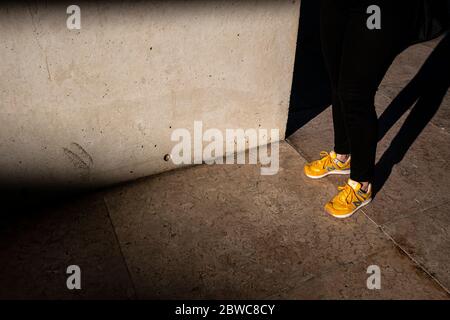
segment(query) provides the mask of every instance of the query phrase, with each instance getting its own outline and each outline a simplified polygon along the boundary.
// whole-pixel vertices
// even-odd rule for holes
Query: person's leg
[[[346,128],[344,115],[339,97],[337,92],[342,56],[344,37],[347,26],[347,1],[325,0],[321,0],[320,17],[320,30],[322,51],[327,71],[329,75],[332,92],[332,110],[334,130],[334,151],[339,155],[346,155],[350,154],[350,144]]]
[[[376,147],[377,143],[377,116],[374,104],[374,97],[380,82],[395,57],[409,37],[408,28],[413,20],[409,5],[413,0],[347,0],[351,4],[348,10],[347,22],[343,45],[337,90],[342,106],[349,139],[352,160],[350,178],[345,186],[339,188],[340,192],[330,201],[325,206],[325,211],[338,218],[345,218],[350,216],[360,208],[370,203],[372,199],[371,183],[373,179]],[[369,15],[366,10],[370,5],[377,5],[381,10],[381,29],[369,29],[366,22]]]
[[[330,85],[332,93],[332,110],[333,118],[335,143],[333,152],[321,152],[321,159],[308,163],[304,167],[305,175],[313,179],[323,178],[331,174],[350,174],[350,161],[349,157],[350,151],[350,146],[341,103],[337,93],[340,68],[342,57],[343,42],[347,21],[345,14],[347,5],[347,1],[328,0],[320,0],[320,29],[322,52],[325,64],[330,81]]]
[[[369,182],[373,180],[377,139],[377,116],[374,105],[374,98],[378,87],[388,68],[403,46],[403,42],[407,37],[411,14],[408,10],[408,1],[402,0],[376,0],[370,1],[360,0],[354,2],[350,10],[343,45],[343,50],[340,68],[337,91],[345,114],[345,122],[350,142],[352,164],[350,178],[355,181],[362,182]],[[366,24],[369,15],[366,11],[369,5],[378,5],[381,10],[381,29],[369,29]]]

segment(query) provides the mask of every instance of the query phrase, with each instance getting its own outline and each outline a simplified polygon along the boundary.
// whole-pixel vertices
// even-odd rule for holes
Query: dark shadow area
[[[299,29],[292,85],[288,118],[286,129],[286,138],[288,137],[315,117],[328,107],[331,103],[331,90],[329,86],[329,81],[322,56],[320,40],[319,13],[319,1],[313,0],[303,0],[301,3]]]
[[[2,204],[3,211],[9,214],[2,215],[3,220],[0,224],[6,224],[10,219],[14,220],[16,215],[34,215],[40,210],[60,205],[66,202],[76,199],[81,196],[88,194],[94,191],[94,188],[85,189],[63,188],[58,189],[54,188],[31,188],[24,187],[15,189],[9,188],[0,188],[0,200]]]
[[[440,42],[425,62],[417,74],[390,104],[379,118],[379,141],[383,138],[389,129],[401,118],[403,114],[413,106],[409,114],[401,128],[377,164],[375,169],[374,196],[383,186],[389,177],[394,166],[402,160],[408,150],[420,134],[436,113],[440,106],[445,95],[450,86],[450,34],[447,34]]]

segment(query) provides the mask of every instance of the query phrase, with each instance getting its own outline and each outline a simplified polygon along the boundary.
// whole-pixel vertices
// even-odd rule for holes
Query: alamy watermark
[[[69,15],[66,21],[66,25],[69,30],[80,30],[81,28],[81,10],[79,6],[77,5],[71,5],[67,7],[66,12]]]
[[[262,166],[260,170],[262,175],[273,175],[279,172],[279,129],[269,129],[225,129],[225,136],[222,131],[216,128],[210,128],[204,131],[202,121],[194,121],[194,129],[192,134],[187,128],[178,128],[174,130],[171,135],[171,141],[178,142],[172,149],[170,156],[165,160],[171,159],[173,163],[177,165],[184,164],[199,164],[203,163],[210,164],[256,164],[259,162]],[[246,161],[246,148],[248,151],[248,161]]]
[[[377,30],[381,29],[381,10],[379,6],[375,5],[371,5],[367,7],[366,13],[371,15],[367,18],[366,25],[369,30],[372,30],[377,29]]]
[[[370,275],[367,279],[366,284],[368,289],[371,290],[380,290],[381,288],[381,271],[379,266],[377,265],[370,265],[367,269],[367,274],[371,274]]]
[[[73,290],[75,289],[80,290],[81,288],[81,270],[79,266],[77,265],[71,265],[67,267],[66,272],[69,276],[66,281],[66,285],[69,290]]]

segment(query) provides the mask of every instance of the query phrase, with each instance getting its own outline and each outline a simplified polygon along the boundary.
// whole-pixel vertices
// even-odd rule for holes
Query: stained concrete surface
[[[284,142],[280,144],[280,172],[273,176],[262,176],[257,165],[204,165],[170,172],[85,196],[6,224],[0,240],[2,244],[0,273],[2,277],[1,298],[126,298],[154,299],[169,298],[258,298],[263,299],[360,298],[449,299],[448,292],[411,258],[364,213],[343,221],[328,217],[323,210],[323,204],[335,191],[335,186],[329,181],[311,181],[302,174],[305,161],[288,143]],[[70,263],[81,266],[83,280],[82,291],[70,291],[65,288],[65,269]],[[382,289],[378,291],[367,290],[367,266],[379,265],[382,271]],[[435,249],[445,247],[445,236],[436,237]],[[446,264],[437,266],[438,270],[444,268]],[[440,260],[435,253],[432,260]],[[426,235],[426,227],[421,234]]]
[[[108,213],[102,199],[94,195],[90,195],[77,199],[67,200],[59,204],[57,199],[52,200],[55,204],[39,209],[30,208],[25,212],[8,208],[2,212],[2,222],[0,226],[1,239],[0,244],[0,299],[69,299],[73,298],[82,299],[104,298],[109,299],[125,299],[135,297],[135,292],[122,257]],[[82,291],[71,291],[67,289],[66,280],[69,276],[66,272],[68,265],[78,265],[82,267]]]
[[[12,209],[8,214],[11,218],[2,222],[0,237],[0,298],[126,298],[171,298],[354,299],[450,299],[449,252],[450,247],[449,222],[448,175],[442,168],[447,164],[449,135],[448,130],[436,116],[414,142],[400,163],[396,164],[373,203],[347,220],[336,220],[324,213],[323,206],[345,179],[333,177],[317,181],[308,180],[303,174],[303,166],[307,160],[315,158],[320,150],[328,150],[332,144],[332,126],[328,109],[300,130],[286,142],[280,143],[280,172],[275,176],[262,176],[257,165],[204,165],[168,172],[92,193],[38,210],[30,210],[19,215]],[[380,89],[377,99],[377,108],[381,112],[415,73],[433,49],[427,44],[412,47],[396,60]],[[70,264],[80,265],[82,272],[82,291],[68,291],[65,286],[65,268]],[[366,285],[369,265],[379,265],[381,272],[381,290],[369,290]],[[379,160],[409,114],[405,114],[384,137],[380,143]],[[438,112],[445,114],[450,108],[448,93]],[[436,166],[428,165],[433,159]]]
[[[251,166],[198,167],[159,178],[161,183],[140,182],[105,194],[105,199],[121,245],[139,296],[146,298],[265,298],[277,291],[310,277],[315,277],[320,270],[327,270],[338,263],[345,263],[386,248],[390,244],[371,222],[362,216],[357,223],[340,224],[321,215],[322,205],[330,191],[331,185],[317,193],[314,188],[309,188],[306,179],[300,175],[304,163],[290,146],[283,144],[280,149],[283,155],[280,173],[272,178],[258,175],[257,167]],[[189,183],[179,183],[189,175]]]
[[[13,185],[40,188],[98,187],[149,175],[176,168],[176,164],[164,161],[164,155],[170,153],[173,146],[171,135],[174,128],[185,128],[191,131],[195,120],[203,120],[205,128],[279,128],[282,136],[286,123],[296,44],[300,2],[296,0],[271,0],[235,1],[226,0],[192,1],[79,1],[81,16],[81,30],[69,30],[66,26],[68,4],[59,1],[7,2],[0,7],[0,47],[1,65],[0,92],[0,187]]]

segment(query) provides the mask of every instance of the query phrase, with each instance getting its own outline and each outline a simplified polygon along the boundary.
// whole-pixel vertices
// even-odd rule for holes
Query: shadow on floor
[[[436,113],[440,106],[445,95],[450,86],[450,34],[447,34],[441,41],[425,62],[417,74],[390,104],[379,118],[379,140],[381,140],[393,125],[401,118],[403,114],[413,106],[410,113],[396,136],[377,164],[375,169],[374,196],[383,186],[389,177],[394,166],[402,160],[408,150],[420,134]]]

